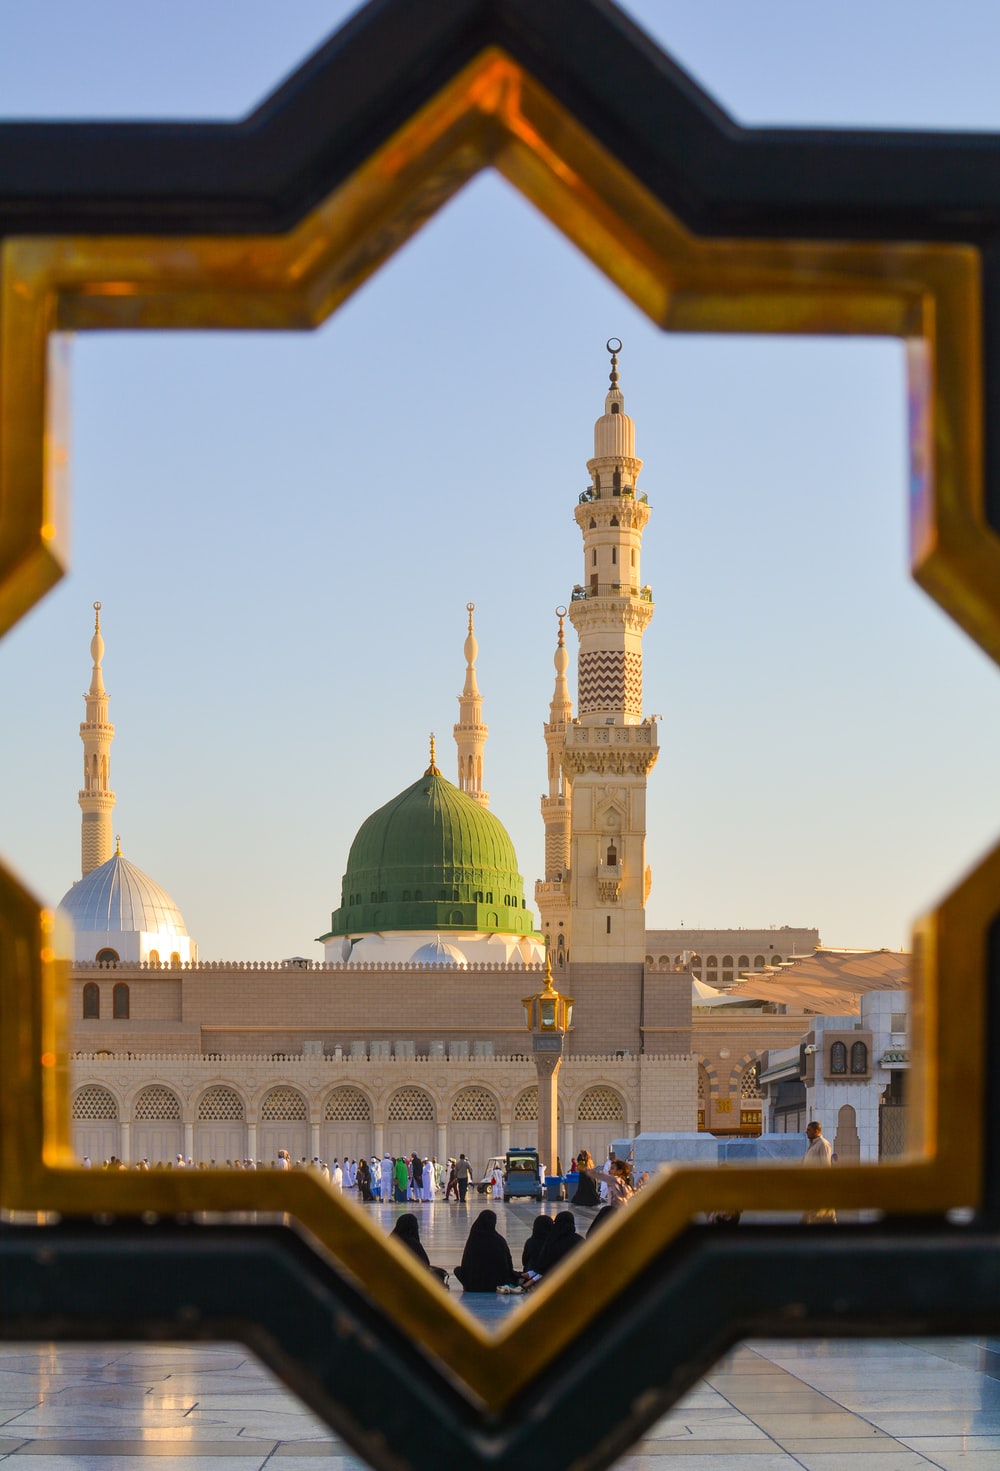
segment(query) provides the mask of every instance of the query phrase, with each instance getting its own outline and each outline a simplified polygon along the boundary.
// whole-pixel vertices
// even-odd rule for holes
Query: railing
[[[647,602],[652,602],[652,590],[648,584],[642,587],[621,583],[599,583],[588,586],[576,585],[571,592],[571,601],[575,602],[596,598],[616,598],[635,597]]]
[[[637,498],[640,503],[648,504],[648,495],[644,492],[640,492],[636,498],[633,486],[627,486],[618,491],[609,491],[605,488],[597,489],[588,486],[578,497],[578,503],[585,504],[596,500],[625,499]]]

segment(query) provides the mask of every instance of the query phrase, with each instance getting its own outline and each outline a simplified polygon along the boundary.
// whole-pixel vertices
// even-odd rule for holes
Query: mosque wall
[[[521,1056],[466,1059],[426,1058],[275,1057],[254,1055],[151,1054],[115,1056],[77,1052],[71,1063],[72,1140],[75,1152],[97,1164],[113,1154],[128,1163],[147,1157],[153,1165],[182,1155],[197,1164],[252,1159],[269,1166],[283,1147],[295,1158],[338,1158],[417,1150],[442,1160],[465,1151],[477,1169],[511,1145],[536,1142],[537,1078],[533,1063]],[[632,1135],[638,1127],[692,1129],[698,1067],[693,1057],[583,1057],[564,1060],[559,1079],[559,1154],[565,1163],[583,1146],[602,1159],[611,1140]]]

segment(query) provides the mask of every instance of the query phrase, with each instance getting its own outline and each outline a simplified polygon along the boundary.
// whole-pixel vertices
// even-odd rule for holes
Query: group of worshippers
[[[520,1270],[516,1269],[507,1240],[497,1229],[497,1215],[492,1209],[480,1210],[468,1233],[460,1266],[454,1272],[465,1293],[524,1292],[537,1284],[586,1239],[578,1233],[573,1211],[563,1209],[553,1217],[542,1213],[533,1220],[532,1231],[523,1245]],[[634,1194],[626,1162],[612,1159],[608,1171],[597,1170],[585,1150],[579,1160],[581,1180],[573,1203],[600,1206],[587,1229],[587,1238],[616,1215]],[[409,1211],[398,1218],[390,1234],[447,1284],[448,1273],[432,1265],[420,1237],[420,1222],[416,1215]],[[606,1185],[606,1202],[602,1206],[597,1181]]]

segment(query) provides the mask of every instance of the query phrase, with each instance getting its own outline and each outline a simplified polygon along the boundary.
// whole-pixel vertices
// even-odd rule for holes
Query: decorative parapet
[[[116,962],[77,961],[71,964],[72,972],[117,971],[146,971],[167,976],[180,972],[251,972],[255,971],[278,972],[311,970],[326,973],[392,972],[405,973],[448,970],[456,970],[455,966],[446,964],[397,962],[357,962],[353,963],[307,960],[303,961],[198,961],[179,964],[122,961]],[[498,973],[544,973],[545,965],[537,962],[492,962],[472,961],[460,969],[465,972]]]

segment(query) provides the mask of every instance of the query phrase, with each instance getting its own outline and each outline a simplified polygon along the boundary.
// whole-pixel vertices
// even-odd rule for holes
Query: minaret
[[[619,339],[607,343],[611,358],[610,386],[603,415],[595,422],[593,458],[587,462],[592,481],[573,512],[583,535],[585,579],[573,589],[569,616],[579,636],[578,716],[566,729],[562,765],[572,789],[572,829],[570,849],[570,906],[572,963],[643,963],[645,951],[645,904],[650,883],[645,857],[647,775],[658,757],[656,722],[642,715],[642,636],[653,614],[652,591],[640,581],[641,538],[651,510],[637,483],[643,462],[635,457],[634,424],[625,411],[618,373]]]
[[[461,791],[480,803],[486,808],[489,804],[489,794],[483,788],[483,755],[489,728],[482,722],[482,698],[478,688],[475,664],[478,653],[478,644],[474,634],[473,619],[475,604],[470,602],[466,605],[468,614],[468,630],[464,645],[464,653],[467,667],[463,693],[459,696],[460,720],[454,727],[454,736],[458,751],[458,786]]]
[[[112,813],[115,803],[115,795],[109,785],[110,747],[114,736],[114,727],[108,720],[108,696],[104,686],[102,667],[104,644],[100,629],[101,602],[94,602],[95,630],[90,646],[93,666],[90,688],[86,696],[86,718],[79,728],[84,747],[84,782],[78,800],[82,811],[82,872],[84,876],[113,857],[112,830]]]
[[[569,656],[564,637],[565,607],[555,609],[558,622],[558,640],[554,658],[556,675],[549,720],[544,726],[548,765],[548,793],[541,798],[541,810],[545,831],[545,878],[535,885],[535,902],[540,914],[542,931],[548,941],[549,951],[557,968],[568,963],[571,823],[572,789],[563,766],[563,754],[567,727],[572,719],[572,706],[567,679]]]

